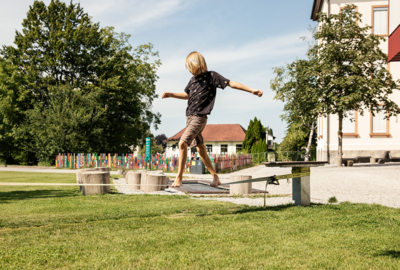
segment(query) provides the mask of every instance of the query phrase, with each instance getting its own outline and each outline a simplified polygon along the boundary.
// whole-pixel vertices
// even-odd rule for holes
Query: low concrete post
[[[128,171],[125,178],[127,184],[132,185],[136,185],[134,186],[129,186],[130,189],[136,190],[140,190],[140,186],[142,173],[141,172],[133,171]]]
[[[106,184],[107,180],[108,174],[107,172],[99,171],[87,171],[81,173],[81,178],[82,184]],[[107,186],[86,186],[83,190],[83,195],[89,195],[106,193],[106,189],[104,188]]]
[[[101,167],[97,168],[89,168],[81,169],[77,170],[76,175],[76,180],[78,184],[82,183],[81,176],[82,173],[85,172],[96,171],[100,171],[107,172],[108,174],[105,185],[106,184],[110,184],[110,168],[108,167]],[[110,186],[105,186],[105,191],[106,193],[110,193]],[[85,186],[79,186],[80,191],[83,192],[84,192]]]
[[[230,195],[244,195],[251,194],[252,192],[252,183],[250,182],[248,183],[243,183],[230,185]],[[252,176],[250,175],[231,175],[230,177],[230,181],[233,182],[252,179]]]
[[[141,182],[140,190],[146,193],[149,192],[160,191],[162,186],[164,182],[164,175],[156,174],[148,174],[143,182],[143,178]]]
[[[302,176],[304,177],[293,178],[292,181],[292,197],[295,202],[294,205],[309,206],[310,204],[310,176]],[[292,174],[296,173],[309,172],[310,172],[310,167],[293,167],[292,170]]]

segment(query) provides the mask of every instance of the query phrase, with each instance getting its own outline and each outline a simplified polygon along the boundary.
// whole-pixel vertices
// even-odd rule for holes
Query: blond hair
[[[195,51],[193,52],[191,52],[187,57],[185,61],[185,65],[188,70],[195,76],[197,76],[207,72],[207,66],[206,62],[204,58],[199,52]]]

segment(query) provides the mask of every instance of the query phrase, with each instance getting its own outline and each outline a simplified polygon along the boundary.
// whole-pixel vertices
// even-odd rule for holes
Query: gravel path
[[[391,207],[400,208],[400,163],[391,163],[393,164],[375,165],[359,165],[352,167],[338,167],[328,166],[311,168],[311,202],[316,203],[326,203],[331,197],[335,196],[339,202],[348,201],[354,203],[361,203],[378,204]],[[288,168],[268,168],[263,166],[259,166],[248,172],[255,178],[271,175],[289,174],[292,171]],[[268,189],[270,195],[282,195],[291,194],[292,190],[291,184],[284,180],[280,180],[280,185],[268,185]],[[216,198],[216,199],[235,203],[262,206],[264,202],[262,198],[255,199],[247,198]],[[268,198],[267,205],[272,205],[292,203],[291,196],[290,197]],[[254,182],[253,188],[261,189],[265,188],[265,183],[259,182]],[[229,182],[229,179],[222,179],[221,182]],[[239,174],[246,174],[242,172]]]

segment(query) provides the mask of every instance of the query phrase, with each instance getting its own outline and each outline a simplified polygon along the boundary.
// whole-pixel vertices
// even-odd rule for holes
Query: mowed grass
[[[114,192],[106,195],[82,196],[77,187],[0,187],[0,269],[211,269],[398,269],[400,265],[400,210],[376,205],[342,203],[337,205],[314,205],[307,207],[284,206],[263,208],[238,205],[216,201],[199,200],[183,196],[123,195]],[[53,174],[0,172],[0,181],[75,183],[75,174]]]

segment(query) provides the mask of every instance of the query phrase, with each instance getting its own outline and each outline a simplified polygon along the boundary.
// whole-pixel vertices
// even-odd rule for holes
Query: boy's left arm
[[[228,86],[230,86],[232,88],[245,91],[253,94],[259,96],[257,97],[262,97],[263,93],[263,91],[249,87],[238,82],[234,81],[229,81]]]

